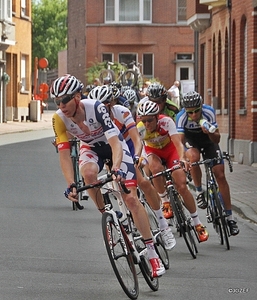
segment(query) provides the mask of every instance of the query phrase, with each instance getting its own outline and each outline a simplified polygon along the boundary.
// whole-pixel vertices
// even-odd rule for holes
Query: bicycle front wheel
[[[161,236],[158,222],[157,218],[154,212],[147,202],[145,200],[144,203],[144,207],[147,213],[150,225],[150,227],[152,234],[154,238],[155,244],[154,243],[155,249],[164,266],[166,270],[169,269],[169,258],[167,250],[165,248],[164,243]]]
[[[123,290],[130,299],[137,299],[139,292],[138,280],[132,254],[126,238],[124,233],[121,229],[119,225],[115,224],[112,215],[106,212],[102,216],[102,231],[107,252],[110,261],[115,274]]]
[[[195,235],[193,227],[190,220],[186,217],[183,206],[182,201],[179,194],[175,192],[171,191],[169,193],[172,206],[174,213],[176,217],[178,229],[180,233],[183,237],[190,253],[193,258],[196,259],[196,256],[198,252],[195,241],[194,236]]]
[[[220,236],[222,236],[223,243],[225,242],[227,250],[229,250],[230,249],[228,229],[225,213],[223,207],[223,201],[221,197],[221,195],[217,190],[216,188],[213,188],[213,193],[215,204],[217,208],[218,215],[220,222]]]
[[[145,280],[148,285],[153,291],[157,291],[159,288],[159,282],[158,278],[153,278],[152,275],[152,268],[149,261],[147,257],[143,255],[141,255],[140,258],[139,267]]]

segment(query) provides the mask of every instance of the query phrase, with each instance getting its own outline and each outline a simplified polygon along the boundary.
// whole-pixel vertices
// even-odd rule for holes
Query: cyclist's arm
[[[69,138],[67,133],[67,129],[63,121],[58,114],[54,114],[52,122],[53,125],[53,129],[55,133],[56,141],[59,152],[59,154],[60,166],[64,177],[66,181],[68,186],[72,183],[74,182],[74,175],[71,157],[70,156],[70,149]]]
[[[205,130],[204,133],[208,134],[209,138],[213,143],[218,144],[219,144],[220,140],[220,135],[218,127],[215,131],[216,132],[210,133],[209,131]]]
[[[113,164],[112,169],[120,169],[121,164],[123,155],[123,152],[122,145],[118,137],[119,136],[113,136],[109,138],[108,137],[108,142],[111,147],[112,151],[112,160]]]
[[[182,142],[181,141],[181,135],[179,134],[174,134],[170,136],[170,137],[172,141],[175,146],[179,156],[179,158],[181,161],[185,161],[186,159],[184,146]]]
[[[139,133],[136,127],[132,127],[134,128],[130,128],[129,133],[129,135],[132,141],[133,142],[135,155],[136,155],[140,156],[142,151],[143,146],[140,138]]]

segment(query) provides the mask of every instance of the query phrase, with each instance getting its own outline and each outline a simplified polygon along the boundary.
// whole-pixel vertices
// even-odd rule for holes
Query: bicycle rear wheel
[[[117,278],[123,290],[130,299],[137,299],[139,292],[138,280],[132,254],[126,238],[125,233],[121,230],[120,226],[114,223],[112,215],[106,212],[102,216],[102,231],[106,248],[112,267]]]
[[[181,201],[180,196],[177,192],[173,192],[171,189],[169,193],[173,210],[176,217],[178,228],[180,233],[183,237],[190,253],[193,258],[196,259],[196,256],[198,252],[194,237],[195,235],[194,229],[192,225],[191,226],[191,221],[186,217],[183,206]]]
[[[137,72],[132,69],[127,69],[129,70],[126,70],[124,74],[122,76],[122,84],[128,86],[133,87],[137,85],[138,80],[138,76]]]
[[[105,70],[101,70],[99,77],[99,79],[102,85],[106,79],[107,80],[108,77],[108,80],[110,83],[114,81],[115,81],[115,74],[113,70],[109,69],[103,69]]]

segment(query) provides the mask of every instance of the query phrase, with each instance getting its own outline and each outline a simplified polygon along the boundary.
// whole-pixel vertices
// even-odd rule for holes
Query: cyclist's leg
[[[135,225],[142,235],[146,245],[148,253],[149,260],[151,264],[153,272],[153,277],[157,277],[162,275],[165,273],[165,269],[160,260],[157,253],[156,253],[153,241],[148,218],[146,211],[141,203],[138,198],[137,193],[136,187],[137,183],[136,181],[135,170],[132,158],[125,142],[123,144],[123,157],[121,167],[123,171],[127,174],[126,183],[127,187],[132,191],[128,194],[123,194],[123,197],[126,204],[132,215]]]
[[[89,184],[96,181],[97,180],[97,176],[99,172],[102,168],[103,164],[102,160],[98,157],[96,153],[89,148],[87,147],[83,147],[82,145],[80,152],[80,171],[84,179],[85,184]],[[88,194],[93,201],[100,212],[104,212],[104,203],[102,194],[100,189],[99,188],[96,188],[92,189],[88,189]],[[90,155],[86,154],[90,153]]]
[[[150,205],[154,212],[157,218],[165,246],[166,249],[172,249],[176,245],[176,241],[174,236],[171,230],[168,225],[167,221],[164,217],[163,212],[161,208],[161,200],[157,192],[151,182],[145,179],[137,167],[136,169],[136,173],[138,185],[143,192],[149,205]]]
[[[178,192],[182,197],[184,201],[185,206],[190,213],[191,216],[197,233],[198,233],[199,240],[202,242],[207,240],[209,236],[209,235],[205,227],[200,220],[196,207],[194,199],[191,193],[187,187],[186,184],[186,177],[185,172],[181,169],[177,169],[172,172],[172,176],[174,180],[175,185]]]

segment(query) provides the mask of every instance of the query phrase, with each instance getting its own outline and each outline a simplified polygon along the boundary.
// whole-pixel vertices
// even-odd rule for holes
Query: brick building
[[[29,113],[29,103],[31,99],[31,15],[31,0],[0,0],[0,36],[1,34],[0,44],[0,122],[13,121],[13,120],[22,121],[28,119]],[[9,77],[10,81],[4,79]]]
[[[173,84],[174,80],[181,80],[185,91],[194,84],[194,33],[187,24],[186,19],[186,0],[135,0],[131,1],[119,0],[100,0],[96,1],[90,0],[74,0],[68,2],[68,41],[67,68],[68,72],[75,75],[86,84],[86,69],[92,66],[96,62],[108,61],[129,63],[134,60],[142,64],[141,72],[145,78],[157,78],[168,88]]]
[[[221,143],[223,150],[227,150],[234,155],[236,161],[250,165],[257,162],[257,44],[257,0],[246,0],[242,1],[232,0],[187,0],[187,13],[188,23],[195,32],[196,39],[197,43],[195,48],[196,88],[202,95],[206,103],[213,105],[216,109],[217,115],[217,119],[222,135],[222,141]]]

